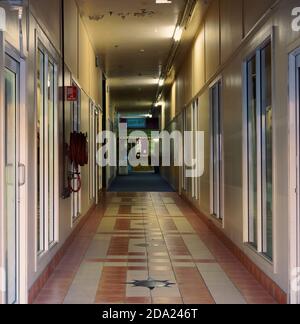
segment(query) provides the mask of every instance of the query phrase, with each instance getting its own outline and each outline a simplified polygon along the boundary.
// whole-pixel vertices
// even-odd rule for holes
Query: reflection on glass
[[[263,207],[263,228],[264,252],[268,258],[273,259],[273,212],[272,208],[273,202],[273,165],[272,156],[273,152],[272,135],[272,68],[271,45],[270,43],[261,51],[262,71],[262,136],[264,161],[265,165],[263,165]]]
[[[213,179],[212,178],[213,190],[213,215],[218,218],[222,220],[221,207],[221,179],[222,175],[221,166],[221,144],[220,140],[221,136],[220,113],[220,81],[212,89],[211,98],[212,96],[212,146],[213,144],[212,151],[212,155],[213,163],[212,167],[213,169],[212,173]]]
[[[37,252],[40,254],[48,250],[55,241],[55,201],[55,188],[56,184],[55,175],[55,159],[58,157],[55,155],[56,149],[55,127],[56,121],[56,109],[57,105],[56,100],[56,66],[45,50],[39,49],[37,59],[37,138]]]
[[[55,208],[54,197],[54,179],[55,181],[54,166],[55,157],[54,136],[55,132],[54,131],[55,109],[54,94],[55,89],[54,76],[55,71],[54,70],[54,66],[50,61],[48,64],[48,150],[49,154],[48,159],[48,194],[48,216],[49,238],[49,244],[53,243],[55,239],[55,232],[54,228],[55,224],[54,219],[55,221],[55,213],[54,206]]]
[[[248,73],[248,110],[247,114],[248,122],[248,201],[249,229],[249,243],[253,244],[253,246],[257,248],[258,244],[257,239],[257,111],[256,78],[257,80],[256,71],[256,57],[253,57],[248,63],[247,69]]]
[[[43,52],[38,51],[37,60],[37,122],[36,126],[37,146],[37,184],[37,231],[37,252],[40,253],[44,251],[44,224],[42,214],[42,204],[44,199],[43,182],[43,172],[44,156],[42,148],[44,139],[43,132],[44,100],[44,64],[45,58]]]
[[[17,302],[17,255],[17,211],[16,207],[17,187],[17,177],[16,173],[17,165],[16,156],[17,158],[16,143],[16,136],[17,132],[16,127],[16,103],[17,99],[16,94],[17,89],[16,84],[16,73],[6,69],[5,74],[5,128],[6,132],[5,141],[5,167],[6,174],[5,183],[5,208],[7,224],[7,231],[6,269],[7,273],[6,287],[7,303],[9,304],[13,304]]]

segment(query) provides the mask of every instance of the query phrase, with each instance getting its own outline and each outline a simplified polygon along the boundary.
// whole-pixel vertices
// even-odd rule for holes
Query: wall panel
[[[55,47],[60,53],[61,47],[61,0],[42,1],[40,0],[30,0],[29,2],[31,11],[35,17],[38,21],[44,31],[50,39]]]
[[[208,11],[205,23],[205,45],[206,67],[206,81],[208,81],[216,72],[220,64],[220,34],[219,11],[219,0],[214,0],[208,10]]]
[[[86,31],[84,24],[80,18],[79,23],[79,45],[80,43],[79,50],[79,81],[80,85],[89,96],[90,93],[90,61],[91,57],[90,52],[90,44]]]
[[[64,21],[65,29],[65,61],[67,65],[72,72],[72,74],[78,79],[78,17],[78,8],[74,0],[65,0],[65,11],[64,9],[65,17],[65,23]]]
[[[204,86],[205,82],[205,57],[204,28],[201,28],[201,30],[197,38],[196,39],[194,46],[192,49],[192,71],[193,75],[192,86],[192,96],[194,97],[201,89]]]
[[[246,35],[251,29],[252,29],[255,24],[271,6],[273,4],[277,1],[275,0],[250,0],[252,1],[247,0],[243,0],[244,2],[244,26]]]
[[[241,43],[243,36],[243,2],[240,0],[220,0],[220,19],[221,41],[221,63],[224,63],[228,59]]]

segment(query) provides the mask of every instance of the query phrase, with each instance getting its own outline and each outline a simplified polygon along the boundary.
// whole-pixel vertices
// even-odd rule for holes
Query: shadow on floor
[[[131,173],[127,176],[118,176],[113,182],[110,187],[108,191],[111,192],[175,192],[170,186],[159,174],[149,173]]]

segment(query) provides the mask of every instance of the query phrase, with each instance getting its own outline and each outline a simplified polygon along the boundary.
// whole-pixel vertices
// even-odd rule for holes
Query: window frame
[[[76,80],[73,77],[71,80],[71,85],[77,88],[77,100],[70,103],[70,114],[71,132],[81,132],[81,128],[82,120],[81,121],[82,91],[83,91]],[[82,194],[81,190],[78,192],[72,192],[71,195],[71,228],[74,228],[78,223],[82,215]],[[77,180],[72,180],[72,185],[75,187],[77,184]],[[74,172],[76,171],[72,163],[71,167],[71,171]],[[81,173],[81,168],[82,167],[78,166],[79,173]]]
[[[222,102],[222,77],[219,77],[210,85],[209,90],[209,95],[210,101],[209,105],[210,127],[210,211],[211,217],[221,223],[224,228],[224,162],[223,149],[224,145],[223,140],[223,125]],[[217,202],[219,215],[215,213],[214,207],[215,203],[214,184],[214,168],[215,164],[214,159],[215,154],[214,147],[214,134],[213,130],[214,126],[214,115],[213,111],[215,107],[214,105],[213,90],[217,88],[218,98],[218,128],[220,133],[218,140],[218,159],[219,163],[218,172],[219,175],[217,181],[218,197]]]
[[[197,173],[198,163],[201,161],[198,161],[199,151],[199,145],[197,133],[199,130],[199,99],[197,98],[192,104],[192,122],[193,142],[193,146],[192,155],[194,160],[195,158],[197,165],[193,170],[192,187],[192,198],[198,201],[200,197],[199,188],[199,176],[198,178]]]
[[[35,210],[36,216],[35,237],[36,245],[35,252],[37,256],[37,261],[41,260],[59,241],[59,167],[58,163],[59,149],[58,122],[58,78],[59,66],[53,54],[38,36],[36,42],[35,75],[35,96],[36,100],[35,105],[35,163],[36,167],[35,174],[35,180],[36,188],[35,192],[36,204]],[[53,156],[53,180],[52,193],[50,196],[49,191],[49,162],[52,162],[49,158],[49,99],[48,87],[49,67],[50,63],[53,67],[52,83],[53,89],[53,125],[53,146],[52,150]],[[43,54],[43,86],[42,84],[43,96],[42,100],[43,106],[42,121],[40,131],[43,133],[40,139],[40,148],[39,155],[44,157],[40,163],[39,171],[37,166],[38,162],[37,158],[38,152],[37,147],[38,143],[37,134],[38,129],[37,124],[40,117],[38,114],[38,77],[37,73],[38,69],[38,55]],[[50,202],[52,208],[53,240],[50,241],[50,237],[49,200],[51,195],[54,201]],[[39,211],[38,208],[38,189],[37,184],[39,178],[40,180],[40,192]],[[40,225],[38,229],[38,212],[40,215]],[[40,243],[37,242],[40,238]],[[38,171],[40,175],[38,178]],[[39,243],[41,248],[39,250]]]
[[[245,244],[253,251],[264,259],[269,263],[273,265],[276,259],[275,250],[275,199],[275,181],[274,176],[275,164],[274,153],[275,149],[274,130],[274,79],[274,43],[273,34],[269,35],[263,41],[259,43],[245,59],[243,63],[243,152],[243,189],[244,231],[243,235]],[[262,124],[263,114],[263,92],[262,85],[264,77],[262,75],[263,71],[262,60],[262,51],[270,45],[271,55],[271,83],[272,117],[272,207],[272,257],[267,255],[266,234],[264,231],[267,215],[263,213],[265,208],[264,195],[264,180],[266,175],[265,160],[266,147],[264,125]],[[250,226],[249,203],[249,164],[248,155],[249,157],[248,117],[249,103],[248,105],[249,93],[248,89],[249,83],[248,64],[254,57],[256,61],[256,124],[259,128],[256,135],[257,155],[256,159],[257,167],[256,175],[257,183],[257,246],[250,242]]]

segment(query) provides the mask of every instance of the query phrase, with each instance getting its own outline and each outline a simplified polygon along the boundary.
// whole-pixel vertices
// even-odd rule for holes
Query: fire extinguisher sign
[[[70,86],[66,87],[66,99],[67,101],[71,101],[72,102],[77,101],[78,94],[77,87],[75,86]]]

